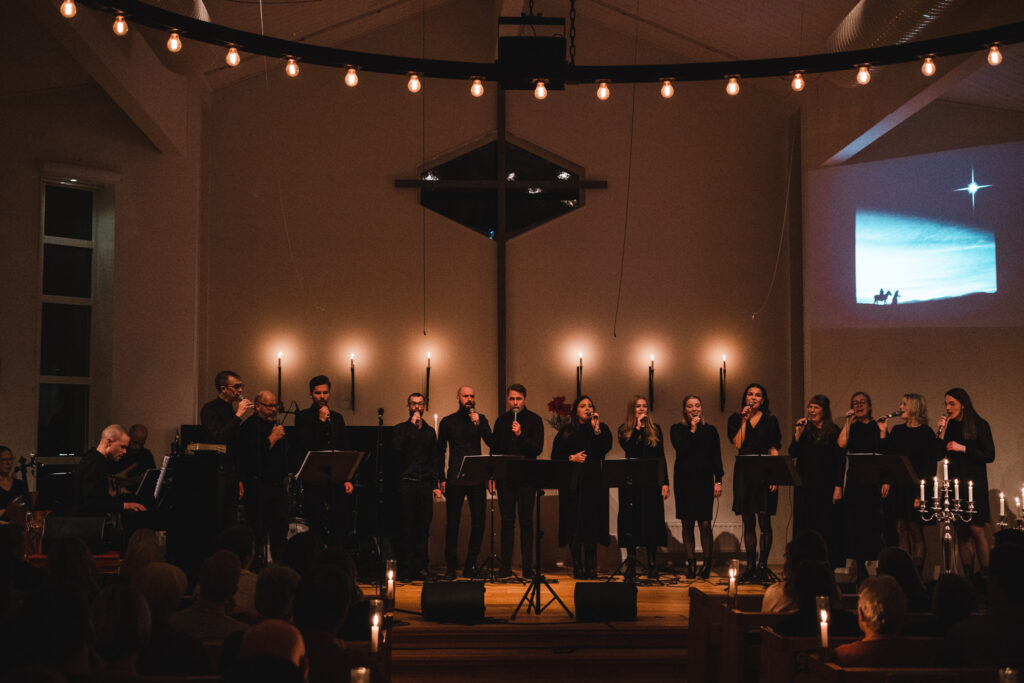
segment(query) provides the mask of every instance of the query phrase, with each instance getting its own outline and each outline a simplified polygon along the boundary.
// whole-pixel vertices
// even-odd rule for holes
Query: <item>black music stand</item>
[[[874,453],[849,453],[847,480],[862,484],[887,483],[891,485],[909,486],[913,487],[918,485],[919,481],[908,456]]]
[[[507,463],[514,461],[522,460],[524,456],[492,454],[493,455],[474,455],[464,456],[456,477],[456,483],[467,486],[476,485],[494,480],[511,480],[507,473]],[[495,490],[495,496],[491,498],[489,508],[489,517],[491,530],[489,554],[473,577],[474,581],[483,569],[483,582],[497,582],[500,578],[497,574],[497,569],[501,562],[495,551],[494,501],[497,495]],[[523,579],[513,573],[513,578],[521,583]],[[519,485],[513,479],[512,485]]]
[[[544,489],[565,489],[576,488],[581,469],[568,461],[536,460],[524,460],[512,461],[508,466],[509,477],[518,477],[519,484],[533,487],[536,491],[534,572],[530,583],[510,619],[514,620],[523,604],[527,602],[527,615],[532,610],[538,615],[555,601],[564,609],[570,618],[574,618],[573,614],[552,588],[549,581],[541,573],[541,552],[543,532],[541,526],[541,498]],[[551,594],[551,599],[546,604],[541,605],[541,588],[542,584]]]
[[[737,476],[742,476],[744,484],[748,490],[758,487],[762,487],[766,489],[771,486],[801,486],[802,482],[791,457],[768,454],[742,454],[736,456],[736,466]],[[737,582],[744,583],[759,583],[766,586],[779,581],[779,577],[765,564],[765,572],[758,572],[758,576]],[[764,499],[767,501],[767,491]]]
[[[636,524],[636,510],[635,501],[642,488],[660,488],[662,469],[665,465],[664,460],[648,458],[646,459],[621,459],[605,460],[603,464],[603,474],[605,485],[609,488],[620,488],[620,506],[622,501],[622,488],[637,488],[627,496],[629,509],[627,515],[631,525]],[[635,583],[636,567],[635,543],[634,548],[634,555],[631,559],[628,554],[611,574],[605,582],[611,582],[625,566],[623,577],[625,583]],[[619,538],[618,542],[621,549],[623,539]],[[644,569],[651,570],[645,564]],[[626,546],[631,545],[627,541]]]
[[[308,451],[293,479],[304,485],[327,485],[340,484],[353,479],[358,468],[366,454],[360,451],[324,450],[320,451]],[[336,506],[337,500],[331,502]]]

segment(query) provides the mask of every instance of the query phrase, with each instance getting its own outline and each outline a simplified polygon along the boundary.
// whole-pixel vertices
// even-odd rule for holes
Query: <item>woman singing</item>
[[[700,578],[707,579],[711,572],[713,543],[711,522],[714,499],[721,496],[723,471],[719,435],[714,426],[704,423],[701,397],[689,394],[683,401],[684,420],[671,426],[670,439],[675,449],[674,482],[676,517],[682,521],[682,537],[687,560],[686,575],[688,579],[696,578],[694,523],[698,523],[704,560],[699,573]]]
[[[916,479],[931,482],[936,472],[935,434],[928,425],[926,401],[922,395],[911,393],[903,395],[899,403],[899,416],[903,423],[894,426],[885,434],[888,427],[886,418],[878,420],[884,436],[885,453],[908,457],[915,472]],[[898,524],[899,546],[910,555],[919,574],[922,574],[926,553],[926,547],[922,520],[918,511],[919,492],[917,487],[896,486],[889,494],[895,501],[894,510]]]
[[[764,485],[757,481],[748,483],[744,479],[744,473],[738,459],[734,472],[734,490],[733,511],[742,516],[745,549],[747,554],[747,567],[741,578],[748,581],[767,573],[767,562],[772,544],[771,516],[775,514],[778,502],[777,487]],[[728,437],[739,450],[739,455],[762,454],[778,455],[781,447],[781,433],[777,419],[770,414],[767,392],[760,384],[752,383],[745,390],[740,412],[731,414],[728,423]],[[755,526],[755,518],[761,531],[760,546],[761,557],[760,563],[756,563],[758,549]]]
[[[794,497],[794,536],[811,529],[819,532],[826,542],[830,562],[833,568],[845,565],[845,555],[842,549],[842,520],[840,503],[842,499],[846,462],[845,452],[837,444],[839,430],[832,420],[829,398],[820,394],[812,397],[808,403],[806,417],[797,421],[789,451],[790,456],[795,458],[802,485],[796,489]]]
[[[866,562],[875,560],[883,545],[882,499],[889,491],[876,476],[872,476],[869,481],[852,475],[847,481],[845,494],[846,534],[846,556],[855,560],[858,582],[868,576]],[[845,448],[847,453],[882,453],[881,430],[872,415],[872,402],[870,396],[863,392],[855,392],[850,399],[850,407],[845,416],[845,421],[837,439],[840,448]]]
[[[639,544],[647,547],[648,578],[653,579],[659,576],[656,563],[657,547],[667,545],[667,535],[664,514],[664,499],[670,495],[663,438],[661,428],[650,418],[648,400],[641,396],[634,396],[628,404],[625,421],[618,429],[618,438],[627,460],[642,459],[658,459],[658,467],[660,486],[620,487],[617,526],[618,542],[626,548],[627,558],[626,581],[635,578],[636,549]]]
[[[969,525],[961,525],[958,537],[961,558],[965,571],[973,571],[976,556],[982,573],[987,573],[989,563],[989,545],[983,529],[990,518],[986,464],[994,461],[995,451],[990,425],[976,413],[969,395],[963,388],[954,388],[947,391],[944,399],[946,415],[939,419],[937,436],[940,458],[949,458],[949,476],[953,479],[972,482],[979,495],[975,495],[975,512]]]
[[[574,402],[570,424],[561,429],[553,441],[551,460],[566,460],[578,464],[579,476],[576,488],[559,490],[559,546],[569,545],[572,553],[575,578],[596,578],[596,547],[598,543],[609,545],[609,498],[602,474],[602,463],[612,444],[612,435],[607,425],[601,422],[589,396],[581,396]]]

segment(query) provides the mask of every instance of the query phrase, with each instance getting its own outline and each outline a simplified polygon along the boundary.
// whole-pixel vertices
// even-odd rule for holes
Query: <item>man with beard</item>
[[[270,556],[279,560],[283,557],[288,525],[288,502],[286,480],[289,469],[289,453],[284,427],[276,422],[279,402],[273,392],[264,390],[257,393],[255,400],[255,416],[242,424],[238,436],[239,470],[244,487],[243,503],[247,522],[254,532],[256,540],[256,554],[262,564],[269,561],[265,551],[269,540]]]
[[[398,568],[400,580],[406,581],[429,578],[428,538],[433,509],[433,498],[441,495],[439,482],[442,474],[435,456],[436,436],[434,429],[422,418],[426,399],[418,392],[408,396],[407,405],[410,416],[408,420],[394,427],[392,439],[392,449],[398,469],[398,500],[401,511],[401,520],[398,549]]]
[[[238,478],[235,443],[243,418],[253,407],[253,402],[242,396],[245,386],[237,372],[223,370],[215,376],[215,385],[219,396],[203,405],[200,412],[201,423],[205,430],[204,443],[219,444],[225,445],[225,452],[219,463],[219,495],[217,515],[220,528],[227,528],[235,524],[236,518],[237,500],[242,495],[241,484]]]

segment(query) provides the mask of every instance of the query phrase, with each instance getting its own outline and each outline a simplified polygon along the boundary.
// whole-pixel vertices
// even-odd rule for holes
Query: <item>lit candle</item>
[[[351,683],[370,683],[371,680],[370,675],[370,669],[366,667],[359,667],[351,669],[350,678]]]
[[[1018,510],[1020,509],[1020,503],[1021,499],[1019,497],[1015,497],[1015,505]]]
[[[823,609],[820,612],[820,617],[821,619],[820,624],[821,646],[823,648],[829,648],[828,641],[829,634],[828,621],[829,614],[827,610]]]
[[[920,482],[920,498],[922,502],[922,504],[925,500],[925,480],[922,479]]]
[[[735,598],[737,594],[737,584],[736,569],[731,567],[729,570],[729,579],[728,596],[731,598]]]
[[[372,614],[371,631],[371,636],[370,640],[371,652],[378,652],[379,646],[380,616],[376,613]]]
[[[394,604],[395,596],[395,569],[389,568],[387,572],[387,583],[386,592],[388,603],[392,605]]]
[[[438,426],[438,414],[434,413],[434,424],[435,432],[437,432]]]
[[[974,503],[973,485],[973,481],[968,481],[968,502]]]
[[[722,354],[722,365],[720,369],[720,408],[723,413],[725,410],[725,396],[726,374],[726,355]]]
[[[578,399],[582,394],[582,372],[583,368],[582,357],[582,351],[580,351],[577,369],[576,388],[576,393]]]
[[[650,355],[651,360],[649,370],[649,382],[648,401],[650,410],[654,410],[654,354]]]
[[[1001,517],[1005,516],[1005,493],[1000,492],[999,498],[1000,502],[1000,515]]]
[[[954,481],[954,499],[955,499],[959,500],[960,496],[959,481],[960,480],[956,479]]]
[[[933,477],[933,498],[937,500],[939,497],[939,485],[937,477]]]
[[[429,369],[431,366],[431,354],[428,350],[427,355],[427,362],[426,367]]]
[[[948,470],[948,466],[949,462],[948,459],[943,459],[943,480],[948,482],[949,477]]]

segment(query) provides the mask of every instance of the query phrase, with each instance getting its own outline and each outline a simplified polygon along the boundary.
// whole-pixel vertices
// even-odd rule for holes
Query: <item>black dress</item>
[[[846,466],[846,454],[837,444],[838,431],[834,425],[829,425],[823,430],[816,430],[809,424],[802,433],[799,440],[791,443],[788,454],[796,459],[796,468],[803,484],[794,491],[794,537],[805,530],[817,530],[825,539],[832,567],[845,566],[845,555],[843,551],[843,518],[841,502],[833,503],[834,488],[843,486]]]
[[[660,485],[655,487],[619,487],[619,509],[617,519],[617,539],[620,547],[635,546],[658,547],[667,545],[667,533],[664,515],[664,500],[661,495],[661,487],[669,485],[663,438],[660,426],[654,424],[658,442],[654,447],[647,443],[646,434],[635,429],[629,438],[619,437],[619,442],[628,460],[637,459],[659,459],[659,475]]]
[[[750,485],[745,482],[741,468],[736,465],[733,478],[734,494],[732,509],[737,514],[753,514],[765,512],[770,515],[776,514],[778,500],[778,490],[770,492],[768,486]],[[763,414],[753,429],[748,423],[744,441],[739,450],[739,455],[760,454],[769,453],[771,449],[781,449],[781,431],[777,420],[773,415]],[[744,420],[739,413],[733,413],[729,418],[727,432],[730,442],[738,432]]]
[[[963,434],[963,420],[950,420],[947,425],[944,439],[936,439],[939,459],[949,458],[949,479],[960,479],[961,495],[966,499],[966,486],[968,481],[973,481],[975,510],[971,525],[976,526],[984,526],[990,519],[990,512],[987,476],[987,464],[993,462],[995,457],[995,449],[990,426],[984,419],[976,418],[976,434],[973,439],[965,441]],[[966,452],[946,451],[946,444],[950,442],[956,442],[966,446]]]
[[[875,560],[880,550],[884,547],[881,488],[883,482],[876,476],[872,475],[869,479],[858,478],[854,473],[848,477],[844,497],[844,506],[846,519],[845,536],[846,556],[861,561]],[[882,453],[883,445],[878,424],[873,420],[866,422],[853,421],[850,426],[846,450],[848,454],[855,453]]]
[[[589,424],[577,426],[572,424],[562,429],[554,439],[551,455],[552,460],[568,460],[570,455],[583,451],[588,455],[585,463],[573,463],[580,471],[576,489],[559,489],[559,545],[564,546],[575,540],[609,545],[609,499],[608,490],[604,483],[602,471],[603,461],[612,444],[612,434],[607,425],[600,422],[600,434],[595,434]]]
[[[715,427],[702,422],[695,432],[691,432],[690,425],[680,422],[671,426],[670,438],[676,453],[673,481],[677,519],[695,521],[711,521],[714,499],[714,483],[721,483],[724,474],[721,457],[719,434]]]
[[[905,424],[900,424],[893,427],[885,441],[885,452],[889,454],[909,457],[917,481],[925,480],[927,491],[931,491],[932,480],[936,473],[937,452],[935,446],[935,433],[926,424],[911,428]],[[890,493],[895,501],[894,512],[900,520],[912,515],[919,521],[919,515],[914,508],[913,501],[920,496],[919,484],[910,486],[902,485],[894,485]]]

